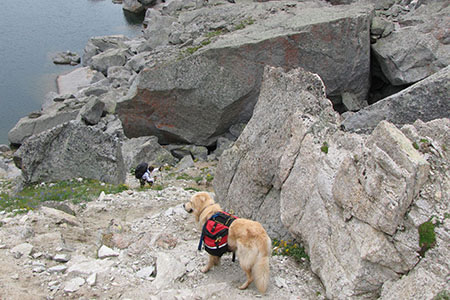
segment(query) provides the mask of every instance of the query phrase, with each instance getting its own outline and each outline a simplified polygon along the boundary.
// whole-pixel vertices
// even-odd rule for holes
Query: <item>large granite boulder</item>
[[[128,170],[132,168],[137,166],[140,162],[146,162],[152,165],[159,166],[166,164],[175,165],[177,161],[175,157],[172,156],[170,152],[158,144],[158,139],[153,136],[149,136],[145,137],[134,138],[123,141],[122,148],[123,155],[126,169]]]
[[[75,120],[80,110],[83,106],[84,102],[74,98],[65,100],[64,102],[56,102],[49,106],[44,110],[37,113],[33,113],[28,116],[21,118],[12,129],[8,132],[8,139],[11,144],[20,145],[29,137],[37,134],[69,121]]]
[[[319,115],[337,120],[330,101],[324,97],[325,89],[319,76],[307,72],[301,69],[295,69],[288,73],[284,73],[281,68],[274,68],[266,67],[260,96],[251,119],[233,146],[222,154],[216,172],[214,183],[215,192],[221,203],[237,212],[241,216],[257,220],[263,222],[268,233],[272,236],[287,237],[287,231],[280,218],[280,189],[283,181],[278,174],[281,165],[285,164],[281,159],[285,148],[287,152],[293,144],[290,138],[294,132],[301,134],[302,130],[298,127],[299,119],[304,118],[311,123],[315,122],[307,115],[298,115],[294,113],[306,109],[310,114]]]
[[[60,94],[67,94],[76,93],[80,88],[85,87],[89,85],[99,81],[105,78],[105,77],[102,73],[92,69],[88,67],[82,67],[74,70],[66,74],[58,75],[56,80],[58,92]]]
[[[169,44],[169,36],[175,29],[174,25],[177,21],[177,19],[171,16],[166,16],[161,14],[160,10],[150,8],[146,10],[146,13],[144,21],[144,28],[143,33],[148,42],[148,46],[151,48],[155,48],[159,46],[163,46]]]
[[[380,121],[386,120],[399,126],[413,123],[419,119],[423,121],[429,121],[440,118],[445,118],[450,116],[450,67],[446,67],[441,71],[399,92],[365,108],[350,116],[343,122],[343,128],[348,131],[365,132],[370,132],[377,126]]]
[[[211,145],[234,124],[247,122],[251,115],[258,96],[264,65],[282,66],[288,70],[300,66],[319,74],[323,78],[329,96],[339,100],[345,92],[358,100],[356,107],[366,106],[365,99],[369,85],[369,33],[371,10],[365,6],[343,7],[338,6],[332,7],[309,3],[297,3],[293,5],[281,2],[239,4],[246,14],[244,19],[240,13],[240,22],[232,32],[208,39],[200,46],[192,50],[193,54],[182,59],[178,58],[157,63],[154,67],[143,69],[136,78],[129,94],[118,103],[116,111],[122,120],[125,132],[128,137],[155,135],[162,144],[175,142],[202,145]],[[188,31],[198,18],[205,17],[210,25],[214,21],[205,16],[209,13],[213,16],[219,15],[217,11],[224,13],[220,21],[228,16],[232,19],[238,18],[225,7],[204,8],[190,12],[180,13],[179,22]],[[256,20],[264,18],[260,23],[251,18],[254,13]],[[233,8],[234,14],[240,10]]]
[[[413,9],[409,12],[397,6],[391,9],[397,8],[400,12],[404,11],[409,13],[398,14],[391,12],[390,17],[394,17],[396,22],[399,26],[389,35],[378,40],[372,47],[374,55],[382,69],[383,73],[392,85],[404,85],[414,83],[427,77],[447,66],[450,64],[450,38],[448,32],[448,25],[450,21],[450,6],[448,6],[448,1],[429,1],[424,5],[418,5],[417,9]]]
[[[381,122],[370,136],[346,133],[339,130],[339,117],[333,110],[330,102],[325,98],[324,87],[318,76],[298,69],[285,73],[282,69],[267,68],[253,116],[234,145],[221,156],[214,180],[214,185],[218,201],[239,216],[251,218],[262,222],[271,236],[283,236],[287,231],[295,238],[303,241],[310,258],[312,270],[318,275],[326,289],[326,297],[334,299],[376,298],[385,282],[398,280],[400,275],[409,272],[420,261],[417,224],[408,217],[412,205],[427,182],[429,174],[429,164],[422,153],[415,148],[412,141],[393,125],[385,121]]]
[[[92,68],[106,75],[108,71],[108,68],[116,66],[123,66],[126,64],[129,54],[127,49],[109,49],[96,55],[91,58],[91,64]]]
[[[144,5],[140,2],[137,0],[122,0],[122,5],[123,9],[132,13],[140,13],[144,11],[145,9]]]
[[[92,63],[92,57],[105,51],[111,49],[128,49],[128,45],[125,43],[129,42],[129,38],[128,38],[123,35],[112,35],[108,36],[91,37],[85,47],[82,61],[84,66],[90,66]]]
[[[448,277],[450,250],[450,220],[448,216],[448,211],[450,195],[449,159],[450,153],[450,148],[446,147],[450,142],[450,119],[439,119],[425,123],[420,120],[411,125],[404,126],[401,131],[411,140],[416,142],[420,151],[427,155],[432,169],[439,172],[430,172],[429,179],[420,192],[420,198],[413,203],[408,214],[408,218],[416,227],[426,222],[434,222],[435,246],[428,250],[414,269],[397,281],[388,281],[383,286],[380,299],[384,300],[405,299],[444,299],[449,290]]]
[[[124,183],[126,172],[122,156],[121,144],[119,140],[107,134],[102,131],[75,121],[71,121],[58,126],[28,138],[14,154],[14,160],[17,166],[22,170],[22,174],[26,183],[32,183],[46,181],[55,181],[64,180],[81,177],[94,179],[115,184]]]

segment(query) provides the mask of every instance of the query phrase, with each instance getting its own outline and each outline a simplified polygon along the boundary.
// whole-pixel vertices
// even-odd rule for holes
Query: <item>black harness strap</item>
[[[201,251],[202,245],[206,234],[208,236],[210,235],[206,228],[208,221],[213,220],[211,221],[217,222],[213,226],[213,231],[215,230],[217,223],[221,224],[227,227],[228,227],[232,224],[235,219],[236,221],[236,217],[227,214],[222,212],[217,212],[219,213],[214,214],[211,218],[206,221],[202,229],[202,231],[198,247],[198,250]],[[235,262],[235,252],[233,251],[232,261]],[[226,247],[227,247],[228,250],[228,244]],[[228,231],[228,229],[225,230]]]

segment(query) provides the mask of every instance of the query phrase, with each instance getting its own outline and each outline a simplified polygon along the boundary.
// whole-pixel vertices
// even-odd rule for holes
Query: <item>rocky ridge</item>
[[[166,163],[188,169],[198,161],[213,161],[221,156],[214,185],[219,202],[240,215],[262,221],[272,237],[293,237],[304,242],[311,259],[311,269],[300,267],[300,272],[314,272],[318,277],[303,276],[290,269],[288,277],[277,277],[271,282],[282,297],[301,296],[313,299],[319,294],[334,299],[391,299],[432,298],[448,290],[448,207],[449,191],[448,168],[448,110],[448,2],[426,0],[361,0],[240,2],[233,4],[223,1],[173,1],[147,8],[143,36],[133,39],[122,36],[93,37],[86,45],[82,67],[58,78],[59,94],[51,93],[41,109],[20,120],[9,134],[10,143],[21,148],[13,156],[28,183],[83,176],[113,182],[122,182],[137,161],[144,160],[160,165]],[[97,294],[96,275],[81,272],[87,254],[97,253],[93,265],[121,259],[125,251],[108,240],[97,242],[88,251],[82,240],[74,258],[62,246],[44,262],[34,260],[30,230],[14,242],[5,237],[6,253],[18,259],[28,257],[25,266],[36,264],[34,275],[60,272],[63,267],[45,271],[49,262],[76,264],[78,269],[54,280],[54,297],[92,293],[84,288],[92,285]],[[145,268],[135,268],[129,259],[108,267],[128,266],[141,274],[153,274],[142,292],[131,291],[119,297],[141,298],[156,286],[158,297],[190,297],[211,291],[207,282],[202,290],[191,280],[186,287],[173,277],[176,290],[163,288],[164,276],[157,280],[158,259],[164,264],[174,261],[174,276],[190,274],[191,266],[182,258],[181,263],[157,247],[155,255],[143,256]],[[76,245],[84,234],[82,208],[77,208],[77,218],[69,217],[47,209],[31,213],[32,220],[49,218],[43,227],[77,228],[68,233],[67,240],[73,239]],[[418,228],[427,221],[435,223],[436,243],[426,254],[419,244]],[[0,172],[13,179],[20,172],[8,158],[0,161]],[[6,216],[5,226],[14,232],[19,224],[27,224],[28,218]],[[116,197],[125,203],[133,195],[159,198],[153,194],[133,191]],[[78,157],[71,168],[66,168],[62,157],[72,157]],[[106,236],[114,237],[114,222],[106,224],[106,218],[102,226],[110,228]],[[172,216],[177,226],[187,220],[178,212]],[[111,276],[107,288],[123,284]],[[255,298],[254,294],[243,292],[232,296]],[[289,277],[293,273],[305,280],[306,284]],[[179,197],[188,197],[188,193],[178,188]],[[216,280],[218,286],[229,289],[224,281]],[[89,141],[105,141],[105,150],[98,144]],[[100,154],[95,160],[87,159],[92,153]],[[110,203],[102,196],[96,203]],[[275,258],[276,272],[282,269]],[[167,198],[176,197],[167,189]],[[137,4],[129,0],[123,6]],[[272,69],[265,65],[284,68]]]

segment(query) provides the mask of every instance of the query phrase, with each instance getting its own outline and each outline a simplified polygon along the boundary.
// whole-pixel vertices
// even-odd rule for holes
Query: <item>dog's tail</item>
[[[253,274],[256,286],[260,293],[263,294],[266,292],[268,286],[269,280],[269,271],[270,273],[269,259],[271,255],[271,241],[269,237],[267,237],[267,244],[265,249],[259,253],[255,264],[253,268]]]

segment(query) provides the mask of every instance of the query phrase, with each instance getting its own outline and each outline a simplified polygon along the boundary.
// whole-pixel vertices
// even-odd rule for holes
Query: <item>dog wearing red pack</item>
[[[246,274],[247,281],[238,288],[245,289],[254,281],[256,286],[260,293],[264,294],[267,289],[269,281],[269,259],[271,255],[271,240],[260,223],[250,220],[242,218],[237,218],[227,213],[223,212],[221,208],[207,192],[198,192],[191,197],[190,201],[184,204],[185,210],[194,215],[196,223],[202,228],[202,234],[199,247],[204,243],[205,249],[209,254],[208,264],[201,271],[205,273],[209,271],[214,265],[219,265],[222,254],[228,251],[235,253],[239,261],[241,267]],[[222,234],[228,230],[228,236]]]

